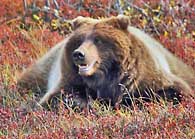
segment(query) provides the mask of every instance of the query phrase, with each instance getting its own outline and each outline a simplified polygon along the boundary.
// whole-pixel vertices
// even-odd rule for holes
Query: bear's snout
[[[73,61],[76,63],[83,63],[85,60],[85,53],[81,51],[77,50],[75,50],[72,55]]]

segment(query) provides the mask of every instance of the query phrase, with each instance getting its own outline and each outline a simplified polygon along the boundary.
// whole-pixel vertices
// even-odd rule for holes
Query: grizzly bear
[[[195,73],[192,68],[186,65],[167,50],[157,41],[139,29],[131,26],[130,25],[129,17],[122,15],[103,19],[95,19],[82,17],[78,17],[71,22],[73,28],[73,32],[61,42],[54,47],[45,55],[33,65],[24,72],[18,81],[18,85],[23,88],[27,88],[39,90],[46,92],[38,103],[42,105],[49,102],[49,100],[54,96],[60,92],[61,88],[70,93],[79,92],[79,97],[86,99],[89,94],[94,99],[100,99],[110,103],[114,106],[116,103],[123,102],[125,103],[134,98],[142,98],[145,100],[149,100],[160,97],[171,99],[176,98],[181,99],[181,96],[194,97],[193,88],[195,77]]]

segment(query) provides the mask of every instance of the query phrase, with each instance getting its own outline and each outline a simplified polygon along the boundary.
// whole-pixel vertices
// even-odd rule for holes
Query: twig
[[[152,25],[157,35],[160,36],[160,34],[157,29],[155,25],[154,20],[146,14],[144,9],[138,7],[138,6],[131,4],[133,3],[127,2],[129,6],[139,12],[145,17],[146,17],[147,20],[152,23]]]

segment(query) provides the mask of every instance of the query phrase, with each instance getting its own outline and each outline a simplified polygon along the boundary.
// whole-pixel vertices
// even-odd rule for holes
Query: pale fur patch
[[[61,61],[63,53],[63,48],[65,47],[67,40],[68,39],[64,39],[63,41],[59,43],[53,48],[51,49],[54,49],[50,51],[55,53],[53,54],[57,57],[54,57],[54,61],[53,62],[50,70],[49,73],[47,88],[48,91],[55,85],[57,80],[58,80],[58,78],[62,76],[61,73],[62,75],[61,70]]]
[[[145,45],[147,49],[151,55],[153,59],[158,70],[162,70],[167,73],[172,74],[171,71],[169,64],[166,58],[165,53],[167,53],[165,49],[161,44],[152,38],[142,31],[134,27],[130,26],[128,26],[128,31],[143,42]]]
[[[40,105],[41,103],[41,105],[48,102],[49,99],[54,95],[60,92],[59,91],[60,87],[59,89],[62,80],[60,79],[62,79],[61,64],[62,52],[60,52],[56,54],[60,55],[59,56],[55,58],[53,65],[52,63],[51,69],[49,73],[48,81],[47,86],[47,91],[45,95],[41,99],[39,102]]]
[[[52,60],[54,57],[53,63],[52,61],[51,69],[50,69],[48,77],[47,90],[46,94],[41,99],[39,102],[41,105],[47,102],[51,97],[57,93],[59,93],[60,85],[62,81],[61,78],[62,80],[61,62],[64,51],[64,48],[66,44],[67,40],[66,38],[65,40],[64,40],[56,45],[55,47],[51,49],[45,58],[42,59],[42,61],[46,61],[50,60],[51,57],[53,57]]]
[[[170,56],[173,57],[170,52],[166,49],[157,41],[148,35],[144,32],[137,28],[130,26],[129,25],[127,30],[141,41],[144,43],[148,51],[152,57],[158,70],[162,71],[162,72],[167,79],[169,79],[169,81],[173,83],[173,82],[177,82],[181,83],[184,87],[183,89],[188,93],[191,92],[191,88],[189,86],[184,80],[180,78],[176,75],[172,73],[169,63],[166,56]]]
[[[56,58],[51,68],[51,70],[49,74],[47,87],[48,91],[52,88],[58,79],[58,78],[62,76],[61,73],[61,59],[60,58]]]

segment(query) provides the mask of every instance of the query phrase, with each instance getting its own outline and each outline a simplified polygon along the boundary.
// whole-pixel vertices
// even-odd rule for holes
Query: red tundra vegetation
[[[62,0],[50,1],[50,5],[45,5],[45,1],[37,0],[33,8],[33,0],[26,0],[28,7],[24,10],[24,1],[12,0],[0,0],[0,83],[0,138],[27,138],[31,139],[36,138],[101,138],[187,138],[195,138],[195,103],[194,99],[187,99],[176,105],[174,105],[170,102],[163,101],[159,103],[144,103],[141,109],[136,106],[132,108],[121,108],[114,110],[110,107],[94,102],[91,110],[85,109],[79,112],[66,106],[66,109],[62,102],[58,104],[58,112],[54,111],[39,110],[34,111],[29,108],[28,114],[23,114],[19,107],[27,104],[35,99],[31,92],[22,96],[17,90],[16,83],[16,78],[22,70],[31,64],[55,44],[64,38],[65,35],[72,30],[66,22],[62,22],[63,19],[67,20],[72,19],[80,15],[93,17],[97,18],[108,17],[112,15],[122,14],[129,15],[131,19],[131,24],[143,30],[153,36],[172,52],[179,57],[186,63],[195,69],[195,2],[186,0],[180,1],[172,0],[168,1],[152,0],[144,0],[136,2],[129,2],[121,0],[117,1],[105,0],[100,0],[96,2],[90,0],[84,1],[71,0],[71,1]],[[49,11],[44,9],[49,7]]]

